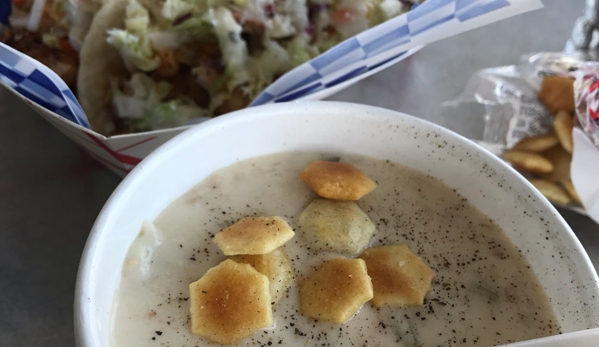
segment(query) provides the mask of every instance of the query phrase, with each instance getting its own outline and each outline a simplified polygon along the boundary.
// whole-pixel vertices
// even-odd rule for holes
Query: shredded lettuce
[[[230,97],[230,93],[228,92],[218,92],[218,93],[211,95],[210,101],[209,110],[210,113],[214,113],[217,108],[221,106],[224,102],[226,100]]]
[[[173,20],[177,19],[183,15],[191,12],[195,5],[193,0],[166,0],[163,5],[161,13],[166,19]]]
[[[339,43],[340,39],[341,38],[337,35],[334,35],[330,36],[326,36],[321,38],[315,43],[317,48],[320,52],[324,52],[330,49]]]
[[[121,29],[112,29],[108,31],[108,43],[112,45],[120,51],[125,60],[129,62],[142,71],[151,71],[156,69],[160,64],[160,59],[156,56],[154,54],[148,42],[133,34]]]
[[[255,97],[266,87],[273,82],[276,75],[281,74],[289,70],[293,67],[293,63],[289,54],[281,45],[274,41],[267,41],[265,44],[265,51],[258,57],[249,58],[248,67],[251,77],[248,92],[251,97]]]
[[[173,86],[166,82],[155,82],[145,74],[136,72],[126,84],[130,95],[123,94],[115,80],[112,84],[112,91],[113,97],[112,101],[115,112],[121,118],[126,120],[133,131],[145,131],[180,126],[186,124],[189,120],[199,117],[203,117],[207,115],[207,111],[196,106],[191,100],[187,100],[183,97],[173,100],[165,101]]]
[[[69,0],[70,5],[71,4],[70,8],[78,10],[81,9],[87,12],[95,12],[102,6],[103,2],[102,0]]]
[[[119,89],[117,81],[112,81],[113,105],[118,116],[125,119],[141,119],[144,115],[146,109],[151,108],[160,103],[168,94],[172,88],[170,84],[164,81],[156,83],[149,77],[145,74],[141,73],[137,73],[132,76],[130,80],[126,82],[128,93],[131,95],[126,95]]]
[[[241,17],[241,22],[250,21],[261,23],[265,23],[268,19],[265,12],[265,7],[272,4],[273,0],[243,0],[243,5],[242,3],[243,9]]]
[[[185,105],[183,101],[177,100],[170,101],[161,103],[150,108],[146,108],[142,118],[131,121],[129,125],[133,131],[142,131],[153,130],[176,127],[184,125],[194,118],[203,117],[207,115],[206,111],[198,107]]]
[[[321,10],[317,11],[313,19],[314,29],[314,34],[313,32],[314,39],[312,46],[317,48],[319,52],[323,52],[327,50],[335,45],[339,42],[339,38],[335,35],[331,35],[329,31],[330,26],[332,26],[332,22],[331,17],[328,10],[326,9],[329,4],[327,4],[327,1],[319,0],[317,1],[313,0],[312,3],[324,8]]]
[[[368,29],[369,27],[369,21],[367,16],[369,11],[370,4],[364,0],[340,0],[336,7],[338,9],[347,9],[352,11],[353,17],[349,21],[341,23],[335,23],[335,29],[340,34],[342,39],[348,38]]]
[[[213,32],[217,38],[225,65],[231,72],[231,76],[227,83],[229,90],[233,90],[236,87],[248,81],[248,77],[246,69],[246,64],[248,57],[246,42],[241,37],[242,27],[234,18],[230,10],[223,7],[214,9],[210,9],[206,12],[205,17],[212,25]]]
[[[171,91],[172,87],[169,83],[163,81],[153,85],[155,86],[151,89],[147,100],[150,105],[161,101],[165,98],[166,98],[170,91]]]
[[[309,1],[311,5],[331,6],[337,1],[335,0],[313,0]]]
[[[147,36],[150,42],[153,49],[158,50],[169,48],[177,48],[184,41],[185,37],[178,33],[173,30],[168,31],[155,31],[149,32],[148,36]]]
[[[206,2],[209,8],[225,7],[231,9],[239,8],[240,6],[244,6],[245,4],[248,0],[201,0]]]
[[[292,23],[291,17],[279,14],[275,14],[274,17],[266,22],[266,33],[268,37],[276,39],[289,37],[295,34],[296,30]]]
[[[404,5],[399,1],[395,0],[382,0],[378,6],[383,15],[383,21],[392,18],[401,14],[405,11]]]
[[[184,31],[191,34],[199,36],[205,36],[211,32],[211,26],[210,22],[203,17],[192,17],[173,27],[174,30],[179,31]]]
[[[277,3],[277,8],[283,13],[287,15],[291,18],[291,21],[297,32],[303,31],[307,26],[309,22],[308,17],[308,6],[306,0],[294,0],[290,1],[284,0]]]
[[[127,31],[138,36],[146,35],[149,25],[150,21],[149,14],[148,10],[135,0],[130,0],[126,8],[126,12],[125,27]]]
[[[108,30],[108,42],[119,50],[133,75],[122,90],[114,86],[113,103],[116,113],[130,123],[132,130],[150,130],[183,125],[193,118],[209,115],[240,90],[249,98],[254,98],[277,78],[293,68],[306,62],[337,44],[344,39],[406,11],[406,6],[399,0],[128,0],[124,29]],[[179,63],[189,66],[200,87],[207,89],[210,95],[210,108],[202,109],[185,97],[171,98],[172,86],[165,82],[154,82],[145,72],[156,70],[161,64],[159,54],[163,48],[171,50]],[[202,47],[202,42],[214,42],[218,42],[221,57],[210,47]],[[53,0],[58,1],[81,1],[90,2],[103,0]],[[48,44],[54,44],[54,38],[47,37]],[[207,52],[198,52],[198,47],[205,48]],[[246,41],[250,43],[251,57]],[[221,76],[222,66],[226,70]]]
[[[151,71],[157,68],[160,64],[160,60],[154,53],[151,48],[150,41],[147,36],[150,18],[148,10],[135,0],[129,0],[126,10],[125,29],[112,29],[108,31],[108,43],[119,49],[126,62],[143,71]]]
[[[231,75],[231,70],[228,68],[226,68],[223,74],[214,84],[209,87],[209,91],[212,95],[221,90],[223,86],[224,86]]]
[[[139,119],[143,117],[145,106],[145,101],[136,99],[132,97],[128,97],[122,94],[113,95],[112,104],[113,108],[119,117],[123,119]]]
[[[55,35],[48,33],[42,35],[42,42],[47,46],[54,48],[59,48],[60,46],[60,39]]]
[[[290,42],[287,49],[289,55],[293,66],[294,67],[298,66],[308,61],[319,54],[318,50],[315,47],[309,46],[305,39],[299,37]]]
[[[140,90],[138,85],[133,92],[133,96],[126,95],[121,91],[117,80],[113,79],[111,82],[112,98],[112,106],[114,111],[119,118],[130,119],[140,118],[143,116],[145,100],[149,92],[144,85]]]
[[[154,82],[150,77],[145,74],[141,73],[137,73],[132,76],[129,85],[133,91],[133,97],[146,100],[149,103],[158,103],[162,101],[168,94],[172,90],[172,85],[164,81],[158,82]]]

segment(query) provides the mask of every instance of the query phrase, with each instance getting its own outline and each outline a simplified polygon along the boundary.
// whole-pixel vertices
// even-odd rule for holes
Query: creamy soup
[[[378,227],[370,245],[405,244],[436,272],[432,289],[422,306],[403,309],[388,307],[377,309],[367,303],[344,325],[316,321],[299,314],[297,285],[292,286],[287,295],[273,308],[274,326],[239,342],[239,346],[276,345],[357,346],[490,346],[560,333],[560,329],[547,298],[527,260],[496,224],[455,191],[434,178],[401,165],[365,157],[343,154],[340,159],[353,164],[378,183],[378,188],[357,202]],[[309,162],[318,159],[331,159],[335,156],[312,153],[284,153],[246,160],[216,172],[175,201],[152,223],[144,223],[141,233],[131,247],[124,264],[120,286],[115,299],[115,311],[111,338],[113,347],[161,346],[186,347],[209,345],[207,340],[190,333],[189,284],[203,276],[207,270],[226,259],[212,240],[215,234],[245,216],[281,216],[296,230],[299,215],[307,204],[317,197],[298,176]],[[309,252],[298,231],[285,247],[295,268],[296,282],[325,259],[335,255],[329,252]]]

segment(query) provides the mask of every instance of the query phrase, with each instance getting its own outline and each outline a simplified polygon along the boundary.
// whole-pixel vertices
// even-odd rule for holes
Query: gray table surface
[[[0,346],[73,346],[73,297],[78,263],[88,233],[98,213],[120,180],[12,95],[0,87]],[[582,10],[584,0],[544,0],[545,9],[510,19],[430,45],[409,59],[334,96],[333,100],[357,102],[394,109],[435,122],[472,138],[479,138],[482,131],[480,115],[472,113],[447,115],[440,103],[455,98],[474,71],[487,67],[512,64],[525,52],[561,50],[570,34],[573,23]],[[599,227],[589,219],[562,209],[562,214],[580,239],[595,265],[599,265]]]

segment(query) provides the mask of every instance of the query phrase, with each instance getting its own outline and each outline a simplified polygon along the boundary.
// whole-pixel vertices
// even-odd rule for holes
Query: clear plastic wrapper
[[[544,52],[525,55],[515,65],[490,68],[479,71],[470,78],[463,92],[456,100],[446,104],[446,106],[458,106],[463,103],[476,103],[484,105],[484,129],[479,144],[500,156],[523,140],[549,134],[554,131],[555,114],[552,114],[538,98],[541,83],[546,76],[557,75],[576,79],[574,87],[577,104],[575,122],[580,123],[585,136],[598,145],[599,141],[599,111],[599,63],[592,63],[581,60],[578,55],[552,52]],[[565,206],[581,213],[586,213],[576,198]],[[522,170],[523,174],[529,178],[535,179],[540,178],[544,179],[547,175],[539,175]],[[595,113],[587,112],[590,107]],[[575,181],[573,186],[580,187]],[[592,113],[596,117],[590,118]],[[579,192],[583,189],[575,189]],[[564,184],[561,188],[566,189]]]
[[[449,106],[455,106],[461,103],[479,103],[485,106],[484,122],[485,122],[483,137],[480,144],[486,147],[496,154],[500,154],[507,149],[511,148],[522,139],[548,133],[552,128],[553,116],[538,99],[537,94],[543,78],[548,75],[555,75],[570,76],[585,63],[573,56],[560,53],[547,52],[527,55],[522,57],[516,65],[490,68],[479,71],[471,77],[461,95],[455,101],[445,104]]]

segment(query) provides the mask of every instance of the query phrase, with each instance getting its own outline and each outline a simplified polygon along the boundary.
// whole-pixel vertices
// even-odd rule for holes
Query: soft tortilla
[[[113,112],[111,106],[111,82],[113,78],[121,79],[127,77],[127,70],[118,50],[107,43],[107,30],[114,28],[124,28],[124,20],[127,1],[119,0],[113,0],[106,2],[96,15],[92,23],[88,34],[82,46],[80,57],[80,69],[77,84],[78,99],[86,114],[93,130],[105,136],[114,135],[116,130]]]

